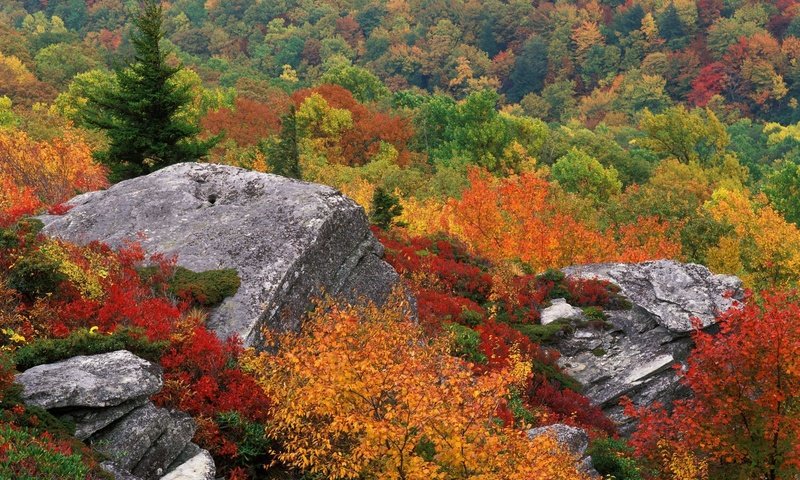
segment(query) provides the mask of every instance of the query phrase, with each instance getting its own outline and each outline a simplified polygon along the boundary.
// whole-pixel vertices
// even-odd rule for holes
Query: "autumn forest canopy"
[[[564,422],[588,430],[596,469],[617,479],[790,479],[800,475],[800,125],[800,2],[793,0],[525,0],[4,0],[0,6],[0,361],[0,478],[34,478],[58,470],[63,478],[101,478],[95,457],[63,432],[43,436],[42,412],[26,411],[11,384],[13,371],[69,356],[124,347],[163,366],[166,384],[155,403],[190,413],[199,426],[194,442],[213,453],[219,474],[231,479],[279,478],[440,479],[583,478],[573,457],[549,439],[527,439],[524,430]],[[323,299],[298,332],[273,339],[282,348],[260,353],[215,336],[205,325],[207,310],[237,290],[232,278],[181,271],[169,258],[150,258],[135,244],[116,252],[101,244],[78,246],[39,235],[34,214],[65,214],[71,197],[185,161],[218,163],[334,186],[364,207],[389,261],[415,296],[418,318],[410,321],[402,294],[384,307],[341,307]],[[559,354],[548,339],[558,331],[540,324],[540,312],[552,299],[567,298],[603,327],[604,310],[620,302],[613,284],[567,279],[557,269],[572,265],[660,259],[697,263],[741,278],[748,291],[744,305],[721,315],[718,337],[700,330],[681,378],[693,395],[671,409],[626,407],[640,428],[626,439],[558,365]]]

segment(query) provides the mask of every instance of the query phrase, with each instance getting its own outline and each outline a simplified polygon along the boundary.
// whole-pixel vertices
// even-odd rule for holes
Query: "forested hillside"
[[[160,361],[170,381],[156,403],[188,411],[200,425],[195,441],[214,454],[220,473],[233,478],[268,478],[268,471],[293,472],[299,478],[554,478],[576,459],[509,432],[563,421],[589,430],[595,453],[617,479],[659,478],[794,479],[800,466],[799,359],[800,193],[800,2],[793,0],[544,0],[174,0],[157,3],[134,0],[3,0],[0,11],[0,347],[9,373],[26,356],[42,356],[40,342],[60,342],[61,354],[86,352],[96,333],[128,332],[127,346]],[[140,271],[145,255],[135,247],[113,254],[100,244],[80,247],[39,236],[30,215],[67,213],[69,198],[176,163],[195,160],[236,166],[334,186],[364,207],[391,263],[417,298],[419,323],[402,319],[405,305],[313,313],[302,336],[282,340],[286,351],[258,356],[235,342],[221,342],[203,326],[207,293],[198,280],[174,289],[175,266],[159,257],[160,274]],[[573,283],[555,270],[569,265],[671,259],[705,265],[714,273],[738,275],[748,289],[748,306],[722,315],[723,343],[700,331],[684,380],[696,396],[669,412],[628,407],[642,425],[628,444],[560,369],[548,339],[558,331],[539,324],[541,310],[561,296],[590,311],[601,326],[617,292],[608,283]],[[20,475],[7,454],[20,446],[64,453],[68,447],[33,439],[41,429],[12,394],[0,394],[6,408],[0,422],[0,474]],[[394,387],[406,393],[396,410],[409,419],[402,426],[356,402],[343,409],[353,391],[368,403],[386,400],[381,392],[347,382],[383,371],[396,372]],[[426,395],[441,418],[434,422],[410,406]],[[332,401],[294,406],[285,399],[329,397]],[[318,356],[314,365],[297,364],[302,356]],[[396,357],[400,345],[420,345]],[[347,371],[341,358],[358,359]],[[756,378],[764,389],[744,388]],[[691,418],[702,410],[708,423]]]

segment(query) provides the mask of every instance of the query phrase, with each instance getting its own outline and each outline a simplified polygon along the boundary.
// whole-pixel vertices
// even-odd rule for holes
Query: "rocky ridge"
[[[398,281],[398,275],[382,260],[383,248],[372,234],[363,208],[332,188],[228,166],[197,163],[184,163],[167,167],[149,175],[118,183],[106,190],[86,193],[67,202],[70,210],[62,216],[46,215],[41,217],[45,234],[78,243],[100,241],[117,248],[129,241],[138,241],[148,253],[160,253],[176,257],[177,264],[194,271],[234,268],[242,281],[237,294],[228,298],[210,314],[209,325],[221,338],[237,334],[247,346],[259,345],[262,326],[279,330],[296,329],[311,300],[325,293],[353,302],[363,297],[379,302],[384,300]]]
[[[716,315],[732,306],[743,297],[742,282],[734,276],[712,274],[706,267],[666,260],[633,264],[610,263],[568,267],[563,270],[567,277],[606,280],[620,287],[620,295],[630,303],[630,308],[606,311],[606,328],[599,329],[578,321],[570,332],[562,335],[555,346],[562,354],[559,362],[563,369],[583,386],[583,393],[619,425],[622,433],[629,433],[633,426],[619,405],[619,399],[625,395],[637,405],[648,405],[657,401],[667,406],[677,399],[685,397],[688,393],[678,380],[674,367],[685,361],[694,345],[691,339],[692,319],[696,319],[704,329],[714,329]],[[567,311],[569,306],[559,305],[560,311]]]
[[[163,385],[161,368],[124,350],[109,353],[89,356],[78,356],[62,361],[33,367],[17,375],[16,380],[23,388],[23,401],[27,404],[44,408],[57,417],[75,425],[75,436],[109,459],[103,466],[119,480],[213,480],[215,471],[213,460],[208,452],[191,443],[197,426],[187,414],[158,408],[148,398],[159,391]]]

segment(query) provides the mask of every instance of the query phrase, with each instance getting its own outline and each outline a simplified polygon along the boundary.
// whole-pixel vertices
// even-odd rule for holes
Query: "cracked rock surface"
[[[184,163],[167,167],[149,175],[121,182],[106,190],[86,193],[67,202],[73,208],[62,216],[42,215],[45,234],[80,243],[98,240],[117,248],[130,240],[139,241],[146,251],[176,256],[178,265],[196,271],[236,268],[242,283],[236,295],[227,299],[212,312],[208,325],[223,338],[237,333],[247,346],[259,346],[262,325],[281,330],[296,329],[311,300],[323,292],[351,301],[363,297],[379,302],[384,300],[398,280],[397,273],[382,259],[383,248],[371,233],[363,208],[332,188],[228,166],[197,163]]]
[[[690,336],[693,318],[697,318],[704,329],[714,329],[716,315],[734,305],[743,295],[742,283],[737,277],[713,274],[704,266],[661,260],[634,264],[598,264],[569,267],[562,270],[569,277],[607,280],[619,286],[621,295],[631,303],[631,309],[606,311],[609,328],[600,330],[590,327],[577,327],[573,333],[560,338],[555,346],[561,353],[559,364],[584,387],[583,393],[619,425],[623,434],[629,433],[634,426],[618,404],[620,397],[626,396],[638,405],[648,405],[656,401],[668,406],[675,400],[686,396],[688,392],[678,381],[674,368],[686,360],[693,346]]]

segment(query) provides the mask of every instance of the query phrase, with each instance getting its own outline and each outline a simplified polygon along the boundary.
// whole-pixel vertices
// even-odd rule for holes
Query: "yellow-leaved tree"
[[[416,323],[407,318],[405,300],[394,299],[387,307],[338,307],[329,302],[317,307],[304,324],[302,333],[277,336],[278,353],[263,353],[247,362],[274,403],[273,420],[267,428],[270,436],[281,446],[273,452],[279,463],[330,479],[436,480],[464,479],[505,480],[556,479],[565,480],[586,478],[576,469],[576,460],[550,437],[528,439],[522,431],[506,426],[495,417],[512,385],[530,375],[530,361],[517,355],[515,363],[503,371],[476,377],[464,361],[449,355],[449,339],[430,340]]]
[[[749,287],[758,288],[780,285],[795,285],[800,278],[800,229],[795,225],[788,222],[768,204],[767,198],[761,195],[750,198],[746,191],[729,190],[721,187],[713,193],[712,198],[705,207],[716,220],[730,226],[731,233],[722,237],[716,247],[709,250],[708,259],[709,268],[716,272],[738,274]]]

